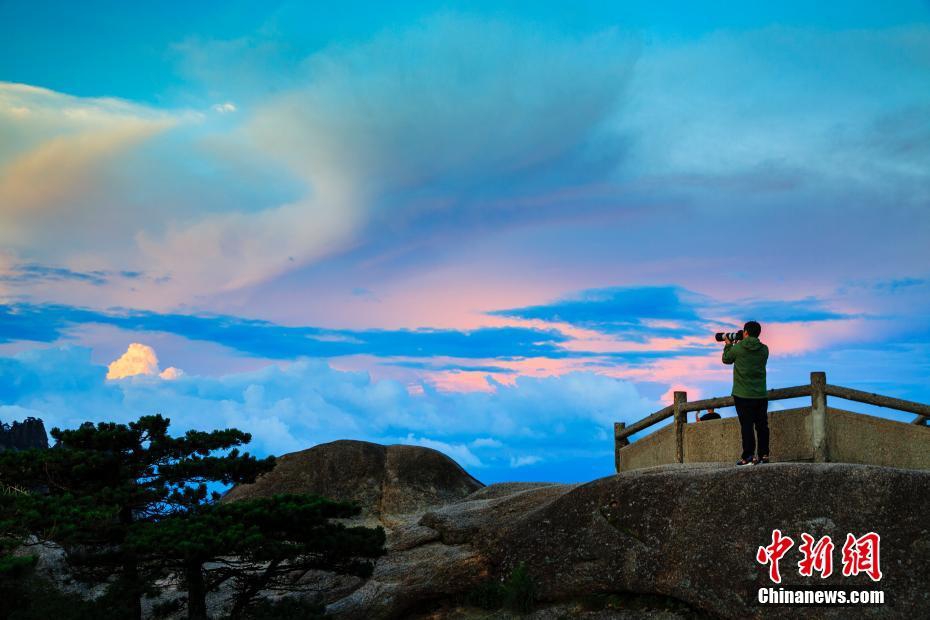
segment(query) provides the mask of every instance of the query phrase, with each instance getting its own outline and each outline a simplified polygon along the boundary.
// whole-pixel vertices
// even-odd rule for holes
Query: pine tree
[[[180,438],[168,435],[169,420],[156,414],[128,424],[86,423],[75,430],[51,430],[57,445],[51,449],[0,453],[0,553],[28,540],[56,542],[67,551],[70,562],[86,578],[111,583],[107,605],[123,605],[123,616],[141,618],[141,597],[155,592],[151,585],[158,576],[178,575],[186,590],[187,617],[206,619],[206,595],[228,581],[236,594],[231,614],[240,617],[262,592],[295,589],[295,578],[314,568],[365,576],[373,569],[369,560],[383,553],[384,531],[380,528],[347,527],[329,520],[358,514],[358,507],[313,496],[285,495],[223,504],[209,486],[248,483],[274,466],[273,457],[260,460],[237,449],[250,441],[250,435],[234,428],[209,432],[190,431]],[[23,562],[7,557],[0,559],[0,569],[22,572]]]
[[[372,565],[367,559],[382,555],[385,538],[382,528],[350,527],[329,520],[354,516],[360,511],[357,507],[310,495],[279,495],[271,497],[234,502],[208,504],[135,529],[128,542],[139,555],[171,572],[183,575],[188,594],[188,618],[206,618],[206,594],[229,580],[235,593],[230,617],[239,618],[262,591],[294,591],[300,576],[313,568],[360,576],[371,575]]]
[[[141,619],[141,597],[145,592],[145,576],[134,548],[125,543],[133,526],[156,522],[208,502],[207,483],[236,484],[250,482],[275,465],[272,457],[260,460],[246,453],[240,454],[237,447],[250,441],[250,435],[234,428],[210,432],[190,431],[180,438],[168,435],[169,419],[154,414],[127,424],[87,423],[74,430],[53,429],[51,433],[57,444],[51,449],[0,453],[0,483],[28,492],[7,496],[6,538],[32,536],[41,541],[52,541],[63,546],[76,566],[102,576],[116,573],[119,578],[114,587],[122,591],[129,616]]]

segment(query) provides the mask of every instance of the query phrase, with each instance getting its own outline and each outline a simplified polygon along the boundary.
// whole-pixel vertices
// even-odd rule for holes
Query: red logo
[[[852,533],[847,534],[847,538],[842,550],[843,562],[842,572],[844,576],[850,576],[857,575],[861,572],[867,573],[873,581],[879,581],[882,577],[879,561],[880,537],[878,533],[870,532],[857,539]]]
[[[821,578],[827,578],[833,571],[833,563],[832,556],[834,545],[830,536],[824,536],[814,544],[814,538],[806,533],[802,533],[801,537],[803,541],[799,548],[804,557],[798,562],[799,572],[802,576],[811,577],[815,570],[820,573]]]
[[[882,577],[880,566],[880,535],[874,532],[870,532],[858,538],[851,533],[847,534],[846,541],[842,548],[842,575],[847,577],[865,573],[874,581],[879,581]],[[808,533],[802,533],[798,550],[803,557],[797,563],[800,576],[810,577],[819,572],[821,578],[826,578],[833,573],[833,554],[835,546],[830,536],[824,536],[817,540]],[[782,534],[781,530],[775,529],[772,533],[772,542],[767,546],[757,548],[756,560],[761,564],[769,566],[769,576],[772,583],[781,583],[779,562],[794,545],[794,540]]]
[[[772,535],[772,543],[766,547],[759,547],[756,558],[761,565],[770,564],[769,570],[770,578],[774,583],[780,583],[781,579],[779,568],[779,561],[790,548],[794,545],[794,541],[789,537],[783,537],[780,530],[774,529]]]

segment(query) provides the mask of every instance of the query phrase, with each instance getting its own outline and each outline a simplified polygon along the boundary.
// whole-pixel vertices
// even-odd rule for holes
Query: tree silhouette
[[[371,567],[355,557],[374,557],[382,551],[384,535],[380,529],[348,528],[328,522],[329,518],[350,516],[358,511],[354,507],[314,497],[292,496],[219,504],[219,494],[208,487],[248,483],[274,466],[274,457],[258,459],[237,449],[252,438],[241,430],[189,431],[179,438],[168,435],[169,419],[154,414],[129,423],[86,423],[75,430],[51,430],[56,443],[51,450],[0,451],[0,550],[15,543],[52,541],[65,549],[70,563],[84,578],[111,583],[109,600],[125,607],[125,617],[142,618],[141,596],[154,593],[153,580],[171,571],[183,576],[189,618],[206,618],[206,592],[232,578],[237,594],[237,614],[265,587],[278,587],[286,573],[318,567],[364,575]],[[203,568],[206,561],[219,561],[221,568],[208,576]],[[7,556],[0,564],[21,571],[21,563]]]

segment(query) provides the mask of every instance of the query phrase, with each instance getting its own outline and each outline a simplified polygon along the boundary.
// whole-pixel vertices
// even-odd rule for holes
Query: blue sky
[[[586,480],[611,473],[611,422],[633,421],[664,405],[673,389],[686,389],[692,398],[728,393],[729,377],[711,333],[758,319],[771,350],[770,386],[803,384],[812,370],[826,370],[830,382],[930,402],[930,22],[928,2],[777,3],[373,3],[35,3],[6,1],[0,12],[0,421],[38,414],[51,426],[163,412],[177,428],[237,425],[253,433],[255,451],[278,454],[339,438],[422,444],[448,452],[481,480]]]

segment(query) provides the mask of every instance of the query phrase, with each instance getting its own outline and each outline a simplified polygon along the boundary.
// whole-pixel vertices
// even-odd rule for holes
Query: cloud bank
[[[450,455],[483,481],[522,479],[584,480],[610,473],[612,467],[611,424],[618,420],[631,421],[657,407],[655,402],[642,396],[632,383],[586,372],[546,378],[519,377],[513,385],[495,384],[492,392],[440,393],[425,384],[416,395],[396,381],[375,381],[366,373],[338,371],[318,360],[307,359],[251,372],[212,377],[183,375],[169,382],[157,377],[154,351],[140,344],[115,363],[119,369],[131,360],[134,371],[143,365],[146,371],[114,381],[107,381],[107,368],[91,363],[89,349],[74,347],[39,349],[0,359],[0,419],[7,421],[29,415],[41,417],[47,426],[73,427],[87,420],[128,421],[140,415],[158,412],[171,418],[175,433],[194,428],[234,426],[253,433],[252,449],[263,454],[293,451],[340,438],[431,446]]]

